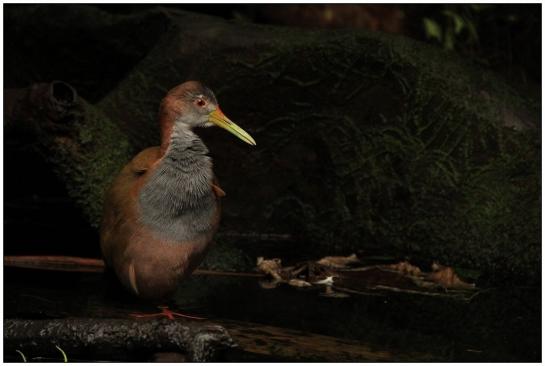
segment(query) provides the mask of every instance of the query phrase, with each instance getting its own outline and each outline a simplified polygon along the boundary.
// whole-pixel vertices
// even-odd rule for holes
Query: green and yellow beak
[[[208,121],[228,131],[236,136],[245,142],[251,145],[255,146],[256,144],[255,140],[245,131],[225,116],[223,112],[218,108],[210,113]]]

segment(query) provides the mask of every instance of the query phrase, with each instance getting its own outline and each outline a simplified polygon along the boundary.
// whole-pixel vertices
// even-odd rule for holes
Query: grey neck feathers
[[[181,124],[176,124],[173,130],[170,143],[159,165],[145,184],[139,196],[139,203],[142,222],[153,230],[159,237],[178,242],[188,241],[209,232],[216,207],[215,197],[212,192],[211,187],[213,177],[211,157],[207,156],[208,150],[200,138],[187,127]]]

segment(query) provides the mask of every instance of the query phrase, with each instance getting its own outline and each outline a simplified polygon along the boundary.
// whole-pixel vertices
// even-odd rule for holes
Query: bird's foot
[[[171,311],[168,307],[169,306],[158,306],[158,308],[162,311],[158,313],[145,314],[135,313],[129,314],[133,317],[138,318],[152,318],[164,316],[171,320],[175,320],[175,317],[180,317],[197,320],[204,320],[205,318],[189,315]]]

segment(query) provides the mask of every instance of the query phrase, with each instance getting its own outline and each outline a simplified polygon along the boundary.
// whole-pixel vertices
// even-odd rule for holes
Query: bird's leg
[[[174,320],[176,316],[177,317],[181,317],[190,319],[199,320],[203,320],[207,318],[205,318],[189,315],[171,311],[168,307],[169,306],[158,306],[158,308],[162,311],[158,313],[145,314],[135,313],[129,314],[133,317],[138,318],[151,318],[163,316],[169,318],[167,319]]]

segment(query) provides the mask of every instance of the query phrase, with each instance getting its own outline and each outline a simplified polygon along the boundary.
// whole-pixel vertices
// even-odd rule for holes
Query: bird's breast
[[[212,178],[211,168],[197,162],[186,170],[168,163],[161,164],[150,176],[142,188],[138,198],[138,207],[141,223],[163,239],[176,242],[187,242],[206,234],[215,231],[217,211],[218,207],[216,199],[211,188]]]

